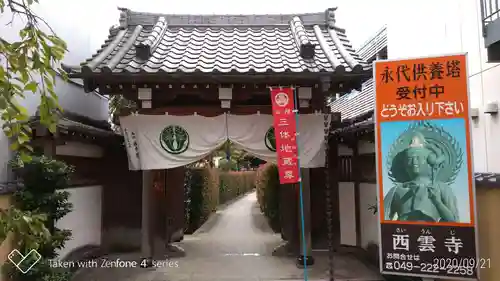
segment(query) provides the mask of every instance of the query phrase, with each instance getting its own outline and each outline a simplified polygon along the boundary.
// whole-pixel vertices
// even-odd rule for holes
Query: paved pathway
[[[170,260],[170,266],[167,265],[153,269],[129,268],[102,268],[80,271],[73,281],[212,281],[266,281],[289,280],[303,280],[303,270],[295,267],[293,258],[272,257],[272,250],[282,242],[280,236],[273,233],[259,209],[255,193],[250,193],[219,211],[193,235],[187,235],[184,241],[177,244],[186,250],[186,257]],[[381,280],[379,276],[360,262],[349,256],[336,257],[336,280]],[[309,269],[309,280],[327,280],[327,258],[318,254],[317,261],[313,268]],[[137,259],[137,254],[125,256],[121,255],[121,259]],[[119,256],[111,256],[111,260]]]

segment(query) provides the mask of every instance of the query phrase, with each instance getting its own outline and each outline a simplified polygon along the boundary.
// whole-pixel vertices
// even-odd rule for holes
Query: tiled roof
[[[96,120],[67,111],[63,111],[65,112],[60,113],[57,126],[61,133],[66,133],[69,131],[74,131],[82,133],[98,136],[106,137],[117,136],[111,129],[110,124],[106,121],[100,120]],[[38,110],[35,115],[31,118],[31,122],[32,126],[37,125],[40,119]]]
[[[341,112],[341,120],[349,119],[354,118],[366,112],[370,111],[374,109],[375,101],[374,88],[373,84],[373,79],[371,79],[366,82],[362,84],[361,91],[357,91],[349,93],[330,103],[330,108],[332,112]]]
[[[333,101],[329,105],[332,112],[340,112],[342,120],[354,118],[374,109],[375,103],[375,94],[374,90],[373,79],[370,79],[363,84],[360,92],[354,91],[339,98]],[[363,60],[368,61],[374,57],[378,53],[387,47],[387,28],[385,27],[379,31],[369,40],[363,44],[359,50],[359,54]]]
[[[358,52],[361,57],[365,60],[367,61],[385,48],[387,47],[387,27],[385,26],[380,30],[372,37],[368,40],[359,48]]]
[[[476,183],[477,186],[488,187],[500,187],[500,174],[498,173],[475,173],[474,176]]]
[[[329,9],[324,12],[313,14],[283,15],[171,15],[135,12],[121,8],[120,26],[111,28],[109,37],[95,55],[79,67],[63,66],[74,77],[84,76],[90,73],[137,73],[142,72],[151,73],[162,72],[171,73],[175,72],[188,73],[240,73],[331,72],[351,72],[360,73],[369,68],[359,57],[347,38],[344,30],[335,26],[334,9]]]

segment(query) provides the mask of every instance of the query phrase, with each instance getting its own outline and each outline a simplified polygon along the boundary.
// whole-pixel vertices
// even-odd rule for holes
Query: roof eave
[[[355,71],[346,71],[342,72],[336,71],[328,71],[312,72],[308,71],[298,72],[276,72],[272,71],[262,72],[247,72],[243,73],[239,72],[161,72],[161,71],[152,73],[144,72],[130,72],[114,73],[94,72],[90,73],[78,72],[68,72],[68,77],[71,78],[88,80],[89,79],[100,80],[117,79],[124,78],[128,79],[133,78],[137,81],[142,79],[161,78],[164,80],[170,78],[174,81],[184,77],[188,78],[193,77],[193,78],[202,77],[208,78],[215,77],[222,78],[226,77],[235,78],[241,78],[247,80],[253,78],[268,77],[271,75],[274,77],[287,78],[302,77],[313,78],[326,77],[335,78],[349,76],[367,77],[366,81],[371,77],[372,73],[371,69],[362,69]]]
[[[160,72],[154,73],[114,73],[110,74],[104,73],[71,73],[67,75],[71,78],[82,79],[85,92],[90,92],[98,88],[98,84],[107,84],[128,83],[133,82],[138,84],[147,83],[172,83],[201,84],[205,83],[214,84],[223,84],[227,83],[231,84],[240,83],[265,84],[273,84],[278,81],[281,84],[299,85],[302,84],[319,83],[322,81],[339,82],[340,83],[349,82],[353,89],[361,87],[361,84],[369,79],[372,74],[371,70],[360,70],[362,71],[340,73],[336,72],[272,72],[258,73],[254,72],[246,73],[204,73],[200,72],[188,73],[177,72],[173,73]]]

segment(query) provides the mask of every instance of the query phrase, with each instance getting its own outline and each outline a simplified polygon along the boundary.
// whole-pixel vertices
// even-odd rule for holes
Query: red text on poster
[[[300,181],[298,162],[298,153],[296,137],[297,128],[296,127],[296,116],[294,110],[294,90],[291,88],[273,88],[271,91],[271,95],[273,115],[273,122],[275,135],[277,158],[277,162],[279,173],[280,183],[283,184],[296,183]]]

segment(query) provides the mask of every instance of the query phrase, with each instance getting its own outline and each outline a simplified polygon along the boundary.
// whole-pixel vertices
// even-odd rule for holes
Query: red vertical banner
[[[271,96],[273,115],[273,123],[276,143],[277,161],[280,183],[285,184],[296,183],[300,181],[298,158],[298,152],[296,136],[297,129],[294,100],[294,88],[271,88]]]

